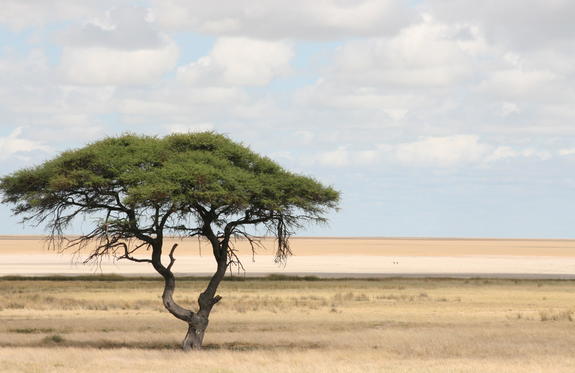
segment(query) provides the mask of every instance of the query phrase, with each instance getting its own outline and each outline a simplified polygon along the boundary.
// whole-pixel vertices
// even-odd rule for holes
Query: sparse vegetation
[[[573,313],[575,313],[571,310],[547,310],[543,311],[539,311],[540,320],[543,321],[573,321]]]
[[[325,371],[346,373],[395,372],[514,372],[537,371],[572,372],[575,363],[574,302],[574,281],[489,280],[486,285],[483,279],[456,280],[440,279],[331,280],[287,278],[230,280],[222,282],[222,290],[229,294],[213,314],[213,330],[206,338],[205,349],[200,359],[177,352],[180,338],[178,320],[166,319],[158,291],[164,283],[151,277],[145,281],[122,278],[90,281],[83,276],[81,281],[76,278],[42,280],[25,278],[0,281],[0,371],[109,372],[109,361],[113,361],[118,371],[156,372],[169,359],[172,372],[187,372],[192,358],[196,369],[208,372],[221,372],[222,362],[230,361],[228,372],[280,373]],[[203,282],[188,278],[181,282],[182,294],[194,294],[202,291]],[[183,304],[192,304],[196,299],[192,296],[177,298]],[[9,303],[21,304],[23,308],[8,308]]]
[[[15,329],[10,329],[9,332],[21,334],[32,334],[49,333],[54,331],[54,329],[52,328],[17,328]]]

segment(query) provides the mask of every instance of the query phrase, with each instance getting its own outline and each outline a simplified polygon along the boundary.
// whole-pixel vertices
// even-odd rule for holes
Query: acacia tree
[[[182,344],[183,350],[200,349],[212,307],[222,298],[215,293],[231,264],[240,264],[233,245],[234,239],[239,237],[248,241],[253,249],[257,242],[252,226],[264,226],[277,241],[275,261],[283,262],[290,254],[289,238],[293,231],[307,223],[325,221],[325,212],[337,208],[338,192],[310,178],[288,172],[266,157],[262,157],[222,135],[210,132],[172,135],[162,138],[129,135],[101,140],[79,149],[65,152],[37,167],[21,170],[0,179],[0,191],[4,194],[3,202],[13,204],[13,214],[22,216],[22,221],[48,227],[50,245],[60,250],[88,250],[87,262],[107,256],[149,264],[164,278],[163,304],[172,315],[188,324],[188,330]],[[217,268],[203,292],[199,295],[195,312],[174,301],[176,279],[172,270],[177,244],[168,249],[163,246],[167,235],[201,236],[210,243]],[[74,220],[83,216],[95,217],[91,231],[70,239],[63,234]]]

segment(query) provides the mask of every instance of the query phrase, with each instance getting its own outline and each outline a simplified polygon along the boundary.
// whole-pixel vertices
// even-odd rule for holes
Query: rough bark
[[[161,262],[161,245],[156,245],[153,247],[152,258],[152,264],[155,269],[164,279],[164,290],[162,296],[162,300],[165,308],[173,315],[177,318],[183,321],[190,322],[193,316],[193,312],[179,305],[174,301],[173,296],[175,289],[175,277],[171,271],[171,266],[175,260],[173,259],[169,266],[165,267]]]
[[[227,267],[227,248],[223,245],[212,235],[211,243],[212,241],[213,250],[217,263],[217,270],[211,278],[205,290],[198,296],[198,311],[194,312],[183,307],[176,303],[173,298],[176,283],[175,277],[171,271],[171,267],[175,261],[172,254],[176,246],[173,247],[170,253],[170,264],[166,267],[161,262],[161,257],[162,249],[160,244],[154,246],[152,254],[152,264],[156,270],[164,279],[164,290],[162,296],[164,306],[172,315],[188,324],[188,330],[182,344],[183,351],[196,350],[200,350],[202,346],[204,337],[209,321],[209,316],[213,307],[222,298],[218,295],[215,295],[218,287],[225,275]]]
[[[182,344],[182,348],[184,351],[195,350],[200,350],[202,346],[203,342],[204,335],[208,325],[208,317],[204,317],[197,315],[193,316],[193,321],[189,322],[188,327],[188,331],[184,339]]]

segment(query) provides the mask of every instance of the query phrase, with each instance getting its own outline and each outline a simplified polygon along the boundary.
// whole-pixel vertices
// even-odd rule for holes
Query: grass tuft
[[[63,337],[57,334],[49,336],[48,336],[43,339],[43,342],[47,344],[51,344],[55,343],[56,344],[60,344],[64,342],[65,340]]]

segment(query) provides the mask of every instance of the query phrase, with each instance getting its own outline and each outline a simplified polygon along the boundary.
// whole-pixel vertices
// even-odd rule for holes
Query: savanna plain
[[[167,313],[161,303],[162,282],[152,277],[130,278],[103,275],[78,278],[45,277],[41,278],[4,277],[0,281],[0,372],[183,372],[240,373],[338,372],[574,372],[575,366],[575,282],[568,280],[468,279],[444,279],[392,278],[371,280],[299,278],[275,276],[255,279],[241,277],[223,282],[219,293],[224,297],[213,311],[202,352],[184,352],[177,350],[186,330],[186,326]],[[184,278],[177,283],[176,300],[191,306],[207,280],[200,278]]]

